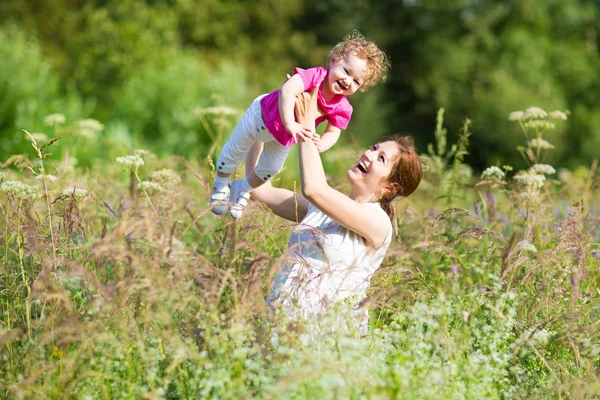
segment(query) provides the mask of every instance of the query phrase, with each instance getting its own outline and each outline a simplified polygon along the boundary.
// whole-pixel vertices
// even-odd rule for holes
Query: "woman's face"
[[[391,171],[400,152],[398,145],[392,141],[386,141],[375,145],[363,153],[356,165],[347,172],[347,176],[351,184],[358,189],[364,194],[373,193],[376,198],[380,197],[381,189],[383,185],[382,180],[390,175]]]

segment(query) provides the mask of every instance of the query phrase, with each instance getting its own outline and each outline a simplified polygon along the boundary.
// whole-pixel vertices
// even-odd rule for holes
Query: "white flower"
[[[69,187],[62,190],[61,195],[65,196],[69,196],[73,195],[74,197],[79,199],[84,197],[88,194],[87,190],[74,187]]]
[[[46,134],[42,133],[31,133],[30,135],[34,140],[36,143],[37,145],[37,142],[47,142],[48,140],[48,138]]]
[[[552,129],[556,126],[552,122],[544,120],[534,119],[535,120],[531,120],[524,123],[525,128],[529,129],[548,130]]]
[[[53,175],[47,174],[40,174],[36,176],[35,179],[39,181],[46,180],[50,182],[53,182],[57,180],[57,177]]]
[[[174,186],[181,182],[181,178],[178,172],[171,169],[167,169],[163,169],[152,172],[150,176],[152,180]]]
[[[522,251],[534,253],[537,252],[537,248],[532,243],[524,241],[523,243],[522,241],[520,247]]]
[[[554,111],[550,112],[549,116],[554,119],[567,120],[567,116],[564,112],[557,110]]]
[[[164,192],[165,190],[160,184],[155,182],[149,181],[141,181],[139,184],[139,188],[143,190],[149,191],[153,191]]]
[[[514,111],[510,113],[508,117],[508,120],[513,121],[519,121],[523,119],[524,119],[524,112],[522,111]]]
[[[44,118],[44,123],[49,126],[55,126],[53,125],[63,124],[65,121],[65,116],[59,113],[55,113],[49,115]]]
[[[97,132],[104,130],[104,125],[98,121],[94,119],[85,119],[76,122],[75,124],[78,129],[77,132],[81,135],[89,138],[93,138]]]
[[[7,181],[0,184],[0,191],[4,192],[9,193],[15,197],[20,199],[31,198],[35,197],[35,193],[34,189],[30,186],[19,181]]]
[[[533,148],[548,149],[553,149],[556,147],[547,141],[543,139],[539,138],[535,138],[531,140],[530,139],[529,146]]]
[[[534,164],[529,168],[529,172],[530,171],[537,174],[542,174],[551,175],[556,173],[556,170],[551,166],[547,164]]]
[[[533,173],[528,172],[516,174],[514,178],[527,186],[534,188],[543,188],[545,180],[545,176]]]
[[[546,111],[538,107],[530,107],[525,110],[524,116],[523,114],[524,119],[537,119],[546,118],[548,115]]]
[[[482,173],[481,178],[482,179],[499,180],[503,180],[505,176],[505,172],[503,171],[499,168],[495,166],[494,166],[486,168]]]
[[[136,155],[126,155],[128,156],[118,157],[116,158],[116,162],[121,165],[125,167],[132,168],[136,170],[140,167],[144,165],[144,161],[140,156]]]

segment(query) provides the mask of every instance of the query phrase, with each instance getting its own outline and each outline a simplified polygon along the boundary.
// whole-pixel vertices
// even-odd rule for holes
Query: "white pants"
[[[254,100],[245,112],[222,149],[216,164],[218,172],[226,173],[230,174],[242,163],[248,152],[256,142],[264,142],[264,147],[254,171],[254,172],[262,181],[268,181],[282,169],[290,149],[289,147],[284,146],[277,141],[265,126],[262,116],[260,101],[265,95],[261,95]]]

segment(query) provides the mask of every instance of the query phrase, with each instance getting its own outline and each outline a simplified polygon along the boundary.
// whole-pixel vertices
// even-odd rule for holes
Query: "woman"
[[[422,177],[422,166],[411,137],[391,137],[376,144],[362,154],[357,164],[346,172],[351,187],[350,194],[346,195],[328,185],[318,150],[309,136],[299,141],[299,152],[302,196],[286,189],[276,188],[267,183],[252,192],[252,199],[263,202],[276,214],[291,221],[301,222],[290,237],[288,254],[290,258],[275,278],[267,300],[272,307],[280,303],[287,311],[305,318],[323,313],[339,302],[349,301],[355,309],[363,331],[366,327],[366,310],[362,307],[371,277],[380,265],[391,241],[392,233],[392,212],[391,201],[398,196],[406,197],[416,189]],[[320,115],[314,93],[302,93],[296,102],[296,115],[300,123],[314,133],[314,120]],[[256,145],[247,158],[246,171],[253,170],[261,148]]]

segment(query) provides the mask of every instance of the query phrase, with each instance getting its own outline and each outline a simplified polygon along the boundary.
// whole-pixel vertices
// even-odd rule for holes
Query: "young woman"
[[[422,166],[411,137],[392,136],[379,142],[363,153],[357,163],[346,172],[350,186],[350,193],[346,195],[328,185],[318,149],[308,135],[299,141],[299,152],[302,196],[287,189],[275,188],[268,182],[252,192],[252,198],[265,204],[276,214],[286,219],[300,223],[292,234],[289,242],[288,261],[276,276],[267,300],[273,307],[281,306],[296,315],[307,317],[325,312],[334,304],[347,300],[353,305],[362,325],[366,320],[366,311],[362,307],[372,275],[379,267],[390,244],[392,236],[392,212],[391,201],[399,196],[406,197],[416,189],[422,177]],[[296,103],[296,115],[300,123],[307,129],[314,132],[314,120],[323,113],[317,107],[315,91],[300,94]],[[260,153],[260,143],[252,149],[247,158],[247,171],[252,171]]]

